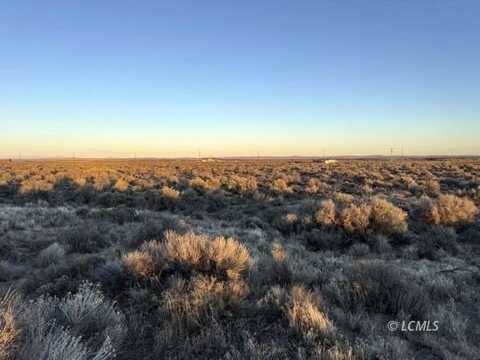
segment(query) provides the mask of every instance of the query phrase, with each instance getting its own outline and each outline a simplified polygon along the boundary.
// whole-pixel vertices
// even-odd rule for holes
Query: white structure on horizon
[[[324,163],[328,165],[328,164],[332,164],[337,163],[337,160],[333,159],[328,159],[327,161],[326,159]]]

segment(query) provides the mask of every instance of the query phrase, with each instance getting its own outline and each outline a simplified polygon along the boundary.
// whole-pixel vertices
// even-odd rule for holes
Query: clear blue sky
[[[308,155],[336,154],[385,154],[391,146],[412,154],[480,154],[480,2],[475,0],[418,0],[214,1],[143,1],[101,0],[42,1],[0,0],[0,157],[23,156],[65,156],[74,152],[79,156],[183,156],[196,155],[199,148],[204,155]]]

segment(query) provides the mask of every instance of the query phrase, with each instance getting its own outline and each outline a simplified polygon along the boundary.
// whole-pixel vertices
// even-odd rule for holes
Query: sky
[[[402,148],[405,155],[480,155],[480,2],[476,0],[214,0],[135,1],[131,0],[14,0],[0,0],[0,157],[133,157],[236,156],[317,156],[383,154],[400,154]]]

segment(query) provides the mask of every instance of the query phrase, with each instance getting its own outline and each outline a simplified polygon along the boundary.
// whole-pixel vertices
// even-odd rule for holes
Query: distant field
[[[0,359],[369,359],[476,359],[480,353],[480,159],[341,159],[327,163],[321,159],[125,160],[74,160],[0,161]],[[58,358],[38,356],[52,347],[58,350]],[[415,327],[401,329],[412,320]],[[416,325],[429,321],[428,329]]]

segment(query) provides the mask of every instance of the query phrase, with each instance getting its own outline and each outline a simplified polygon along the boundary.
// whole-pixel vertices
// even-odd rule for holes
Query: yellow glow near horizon
[[[52,137],[45,139],[32,136],[14,137],[3,139],[0,143],[0,158],[16,158],[20,156],[24,158],[55,157],[92,157],[96,158],[113,157],[197,157],[199,153],[202,157],[255,156],[313,156],[370,155],[390,155],[390,148],[394,147],[394,155],[400,155],[402,147],[404,155],[474,155],[480,153],[480,146],[472,141],[452,138],[446,143],[442,138],[432,142],[428,145],[423,145],[419,139],[412,139],[402,142],[391,139],[359,138],[332,139],[320,136],[254,136],[248,137],[237,135],[225,136],[221,138],[186,136],[165,137],[152,135],[148,136],[114,136],[95,135],[88,137],[73,137],[68,138]]]

